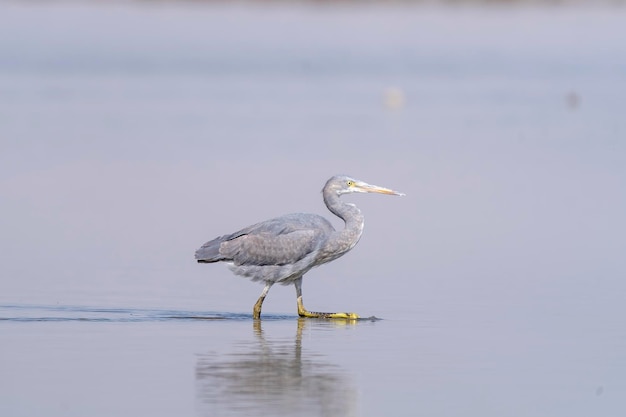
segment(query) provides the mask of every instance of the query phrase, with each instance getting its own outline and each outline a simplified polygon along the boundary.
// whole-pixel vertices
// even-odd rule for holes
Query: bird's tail
[[[227,236],[221,236],[204,244],[195,252],[195,258],[198,263],[211,263],[228,260],[228,259],[219,253],[221,243],[225,241]]]

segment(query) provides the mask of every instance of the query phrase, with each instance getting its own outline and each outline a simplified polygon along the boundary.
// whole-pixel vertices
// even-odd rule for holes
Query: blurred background
[[[619,416],[626,407],[626,256],[626,7],[623,1],[163,1],[0,1],[0,414],[10,416],[283,416]],[[224,265],[198,265],[193,252],[207,240],[291,211],[326,215],[338,229],[343,226],[324,206],[320,192],[327,178],[340,173],[406,193],[405,198],[376,195],[343,196],[360,207],[367,221],[361,241],[347,256],[309,272],[304,279],[304,304],[313,311],[351,311],[383,321],[297,320],[294,288],[274,286],[263,306],[264,320],[251,320],[251,309],[263,287],[231,274]]]
[[[550,310],[557,304],[623,313],[625,261],[626,97],[626,9],[618,1],[447,1],[308,1],[176,2],[172,1],[68,2],[2,1],[0,5],[0,302],[201,308],[219,311],[248,312],[261,289],[218,265],[196,265],[193,251],[207,240],[261,220],[291,212],[314,212],[330,218],[319,193],[326,179],[338,172],[407,193],[407,197],[350,196],[366,215],[366,229],[360,244],[346,257],[310,273],[305,280],[305,298],[312,309],[347,309],[380,316],[399,316],[414,309],[441,310],[464,303],[504,314],[527,314],[523,306]],[[276,287],[266,302],[265,311],[295,312],[294,289]]]

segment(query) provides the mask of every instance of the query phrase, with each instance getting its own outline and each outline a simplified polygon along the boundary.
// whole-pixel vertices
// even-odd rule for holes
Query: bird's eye
[[[351,187],[354,186],[354,181],[349,180],[346,182],[347,186]]]

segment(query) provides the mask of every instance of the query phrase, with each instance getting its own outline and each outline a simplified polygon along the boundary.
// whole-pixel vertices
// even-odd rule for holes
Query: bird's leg
[[[274,283],[267,282],[260,296],[255,304],[253,308],[253,319],[260,319],[261,310],[263,302],[269,290],[273,284]]]
[[[335,313],[315,312],[306,310],[303,304],[302,297],[302,277],[301,277],[294,281],[297,295],[298,316],[302,317],[315,318],[328,318],[351,319],[357,319],[360,317],[355,313],[345,313],[341,312]]]

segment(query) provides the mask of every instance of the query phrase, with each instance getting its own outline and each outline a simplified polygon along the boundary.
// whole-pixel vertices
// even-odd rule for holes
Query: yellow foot
[[[261,313],[262,301],[264,300],[260,299],[259,299],[253,308],[253,319],[260,319]]]
[[[301,295],[297,299],[298,310],[298,314],[300,317],[315,318],[329,318],[344,319],[355,320],[360,318],[359,314],[353,313],[342,313],[344,312],[336,313],[331,313],[317,312],[309,311],[304,308]]]
[[[360,318],[361,317],[357,314],[352,312],[350,313],[328,313],[328,318],[333,318],[346,319],[355,320]]]
[[[303,309],[298,309],[298,313],[300,317],[315,318],[323,318],[344,319],[355,320],[360,318],[359,314],[353,313],[349,313],[339,312],[335,313],[315,312],[310,311]]]

